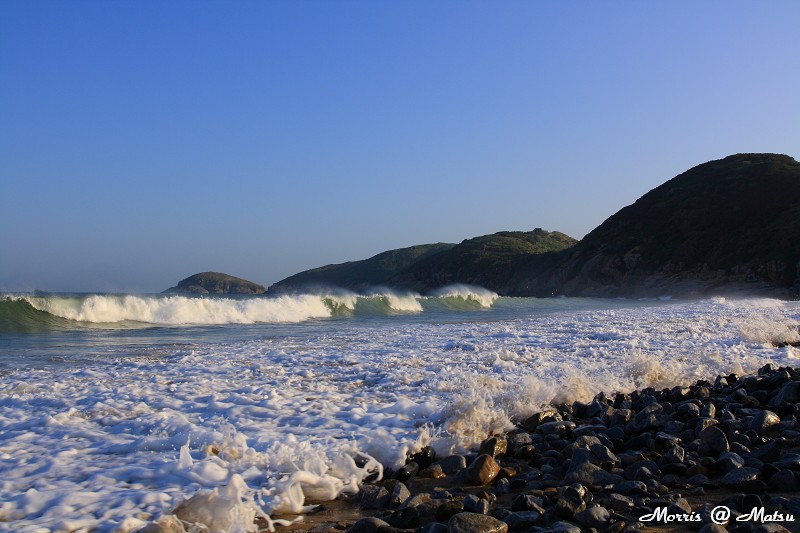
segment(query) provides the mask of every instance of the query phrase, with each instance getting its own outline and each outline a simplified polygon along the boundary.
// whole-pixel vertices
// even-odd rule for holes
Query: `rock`
[[[774,474],[770,479],[768,484],[770,488],[776,491],[796,492],[796,491],[800,490],[800,486],[794,473],[791,470],[785,469]]]
[[[417,476],[421,478],[432,479],[441,479],[447,477],[440,464],[434,464],[418,472]]]
[[[603,506],[595,505],[580,512],[575,515],[575,520],[583,526],[590,528],[602,528],[609,522],[610,518],[609,512]]]
[[[439,465],[445,474],[455,474],[467,468],[466,458],[462,455],[451,455],[435,462],[434,465]]]
[[[379,528],[389,528],[390,526],[388,523],[375,517],[366,517],[359,520],[349,528],[347,529],[347,533],[377,533]]]
[[[612,413],[609,424],[612,426],[622,426],[627,424],[630,420],[633,415],[633,411],[629,409],[618,409]]]
[[[676,501],[668,506],[668,514],[673,515],[688,514],[692,514],[692,509],[687,500],[683,498],[681,498]]]
[[[635,414],[627,426],[627,431],[633,434],[639,434],[650,429],[662,427],[663,423],[658,415],[664,410],[660,403],[652,403]]]
[[[624,513],[628,511],[633,508],[634,504],[633,500],[626,496],[616,493],[612,493],[609,498],[612,509],[617,512]]]
[[[580,527],[574,524],[568,522],[560,521],[556,522],[551,526],[550,531],[554,533],[581,533],[582,531]]]
[[[719,470],[724,473],[727,473],[738,468],[745,466],[745,461],[739,454],[732,452],[727,452],[720,455],[717,461],[716,465]]]
[[[436,456],[435,452],[432,447],[426,446],[419,452],[410,456],[408,462],[412,462],[416,463],[419,467],[419,469],[424,469],[430,466],[435,460]]]
[[[412,478],[418,473],[419,469],[419,465],[414,462],[408,463],[395,473],[394,478],[402,481],[406,481]]]
[[[729,451],[729,443],[725,433],[715,426],[708,426],[699,433],[699,439],[712,450],[719,453]]]
[[[508,526],[509,531],[527,531],[541,521],[541,514],[535,511],[520,511],[518,512],[513,512],[502,519]]]
[[[680,446],[676,445],[668,450],[666,453],[664,453],[659,461],[659,466],[667,465],[672,464],[682,464],[685,458],[685,450]]]
[[[466,470],[466,475],[468,480],[478,485],[487,485],[495,478],[500,471],[501,467],[490,455],[484,454],[478,456]]]
[[[743,467],[732,471],[731,471],[722,478],[721,483],[725,487],[737,490],[743,490],[750,486],[752,482],[758,480],[761,472],[758,469],[749,467]]]
[[[466,512],[481,514],[489,514],[491,506],[490,502],[486,499],[477,497],[477,496],[470,494],[464,498],[463,505]]]
[[[420,510],[416,507],[409,507],[407,508],[402,508],[395,511],[391,514],[383,517],[390,527],[402,529],[412,529],[417,527],[424,522],[420,517]]]
[[[547,435],[568,435],[571,431],[575,429],[576,425],[574,422],[568,421],[555,421],[553,422],[548,422],[540,424],[536,429],[536,433],[541,433]]]
[[[398,510],[402,510],[406,508],[413,508],[428,502],[432,500],[431,494],[425,493],[418,493],[405,500],[398,508]]]
[[[623,478],[619,475],[608,472],[597,466],[590,463],[587,463],[569,471],[564,479],[565,482],[571,484],[576,483],[587,486],[590,485],[596,485],[603,486],[622,482]]]
[[[774,412],[766,410],[761,410],[756,415],[751,418],[748,424],[748,430],[756,432],[760,434],[767,430],[767,429],[780,423],[780,417]]]
[[[508,525],[504,522],[492,517],[475,513],[462,512],[451,517],[447,525],[449,533],[506,533],[508,530]]]
[[[513,499],[510,510],[515,512],[518,511],[535,511],[541,514],[545,512],[543,507],[544,503],[542,499],[531,494],[520,494]]]
[[[787,404],[800,402],[800,382],[796,381],[792,381],[785,384],[774,398],[770,401],[769,405],[775,409]]]
[[[559,497],[555,506],[555,511],[557,515],[567,518],[571,518],[578,512],[585,510],[586,506],[585,499],[588,491],[582,484],[574,483],[565,489]]]
[[[614,484],[612,488],[614,492],[624,495],[630,496],[631,495],[647,495],[648,491],[647,487],[642,481],[623,481]]]
[[[590,447],[591,452],[597,459],[598,465],[605,469],[611,469],[616,465],[618,461],[617,457],[609,448],[602,444],[595,444]]]
[[[554,411],[543,411],[535,413],[524,421],[523,421],[522,425],[525,430],[532,433],[536,430],[541,423],[549,418],[553,418],[557,417],[557,420],[561,420],[562,418],[560,414]]]
[[[485,440],[481,445],[478,453],[490,455],[491,457],[495,458],[506,453],[508,446],[507,440],[496,437],[492,437]]]
[[[436,503],[436,507],[434,511],[435,521],[445,523],[453,516],[464,511],[463,500],[458,499],[456,500],[435,500],[430,503],[432,504]]]
[[[776,468],[781,469],[786,469],[791,470],[796,472],[800,471],[800,455],[796,454],[785,454],[779,460],[772,463]]]
[[[391,508],[395,508],[399,506],[405,502],[411,495],[411,494],[406,485],[399,481],[394,487],[391,492],[389,498],[388,504]]]
[[[365,484],[361,488],[360,504],[363,509],[380,509],[385,507],[388,505],[390,493],[382,486]]]

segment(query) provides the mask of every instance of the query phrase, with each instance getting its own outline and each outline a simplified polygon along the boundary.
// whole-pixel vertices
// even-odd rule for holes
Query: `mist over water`
[[[16,531],[94,527],[99,531],[130,531],[172,510],[183,500],[199,494],[193,505],[211,510],[223,529],[247,531],[253,516],[306,510],[310,498],[325,500],[355,490],[367,475],[402,463],[406,454],[429,444],[442,454],[471,449],[490,432],[504,430],[548,403],[590,399],[597,392],[627,391],[647,386],[667,387],[721,374],[752,372],[764,364],[795,365],[800,349],[773,345],[798,339],[799,303],[770,300],[638,301],[558,298],[553,299],[501,298],[480,288],[452,287],[429,297],[378,290],[362,295],[342,292],[266,298],[195,298],[179,296],[93,295],[16,295],[0,298],[0,522]]]

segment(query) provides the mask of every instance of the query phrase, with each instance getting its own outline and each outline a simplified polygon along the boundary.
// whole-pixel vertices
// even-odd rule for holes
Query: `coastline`
[[[321,504],[317,511],[277,531],[420,531],[610,531],[726,531],[712,521],[712,510],[721,506],[729,510],[728,531],[798,531],[800,518],[800,425],[795,417],[800,408],[800,369],[787,367],[775,369],[766,364],[756,375],[742,376],[729,375],[663,390],[648,388],[626,394],[598,395],[588,404],[577,402],[533,415],[512,431],[486,439],[475,454],[436,459],[429,465],[428,449],[417,455],[417,461],[375,483],[364,485],[360,493],[348,499]],[[275,517],[292,520],[295,516]]]

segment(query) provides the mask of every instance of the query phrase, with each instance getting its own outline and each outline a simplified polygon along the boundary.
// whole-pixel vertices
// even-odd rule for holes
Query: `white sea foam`
[[[776,322],[795,324],[800,318],[800,307],[795,303],[767,301],[629,302],[499,299],[490,312],[478,311],[459,321],[420,320],[420,315],[401,315],[380,322],[352,319],[323,323],[288,336],[271,335],[269,326],[251,326],[265,333],[246,340],[203,342],[202,335],[191,349],[160,347],[167,355],[157,359],[149,349],[136,356],[85,365],[13,370],[0,376],[0,529],[26,532],[86,530],[128,532],[172,512],[207,528],[249,532],[253,517],[308,510],[309,500],[324,500],[356,491],[367,476],[401,465],[406,455],[430,443],[440,454],[471,449],[489,433],[506,429],[552,401],[588,400],[597,392],[627,391],[646,386],[667,387],[730,372],[751,372],[766,363],[785,364],[796,361],[796,348],[777,348],[745,336],[740,325]]]

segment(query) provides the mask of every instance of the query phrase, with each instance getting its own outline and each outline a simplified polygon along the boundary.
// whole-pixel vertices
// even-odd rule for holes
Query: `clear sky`
[[[388,249],[433,242],[451,242],[503,230],[556,229],[578,238],[655,186],[699,163],[739,152],[775,152],[800,157],[800,1],[507,2],[435,1],[73,1],[1,0],[0,13],[0,290],[109,291],[157,292],[194,273],[213,269],[268,285],[298,271],[324,264],[365,258]]]

